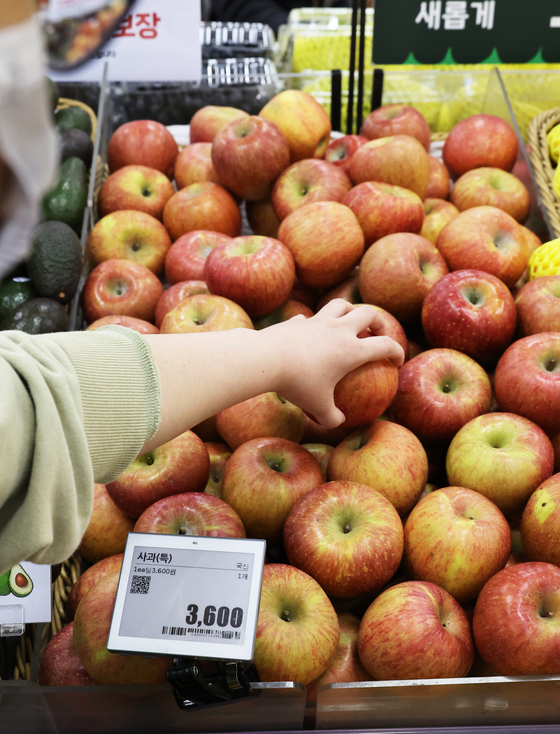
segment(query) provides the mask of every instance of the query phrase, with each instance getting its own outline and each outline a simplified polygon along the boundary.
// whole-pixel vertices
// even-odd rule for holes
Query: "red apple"
[[[232,507],[221,499],[205,493],[191,492],[164,497],[153,503],[142,512],[135,524],[134,532],[173,534],[194,536],[215,537],[244,538],[246,534],[242,521]]]
[[[141,265],[128,260],[110,259],[99,264],[92,270],[85,283],[82,295],[82,302],[85,320],[89,323],[108,315],[130,316],[152,322],[157,301],[163,292],[163,285],[153,272]]]
[[[412,191],[391,184],[369,181],[358,184],[347,193],[341,202],[352,210],[361,226],[364,233],[366,250],[373,243],[389,234],[397,232],[412,232],[417,234],[421,231],[424,219],[424,209],[421,198]]]
[[[359,657],[366,670],[377,680],[404,680],[465,677],[470,670],[474,657],[474,650],[468,618],[456,600],[444,590],[431,582],[408,581],[397,584],[381,593],[366,611],[360,625],[358,644]]]
[[[154,320],[158,330],[165,316],[181,302],[194,295],[205,294],[210,294],[206,283],[202,280],[187,280],[175,283],[166,290],[160,297],[156,305]]]
[[[295,89],[288,89],[277,94],[259,111],[259,116],[275,123],[287,139],[290,147],[291,163],[306,158],[321,158],[330,140],[331,124],[327,113],[311,94]]]
[[[195,183],[176,192],[168,201],[164,208],[163,222],[174,242],[183,234],[196,230],[210,230],[222,233],[232,237],[238,236],[241,231],[241,215],[239,207],[232,195],[224,187],[210,181]]]
[[[122,210],[106,215],[95,224],[88,238],[87,245],[87,252],[93,264],[98,264],[109,259],[125,259],[146,267],[157,275],[162,273],[167,252],[172,244],[169,235],[161,222],[149,214],[135,210]]]
[[[259,330],[274,324],[280,323],[301,314],[307,318],[309,318],[315,314],[312,310],[303,304],[293,300],[288,299],[281,306],[270,313],[260,318],[253,321],[255,329]]]
[[[286,301],[293,286],[295,274],[295,263],[291,252],[283,243],[276,239],[251,235],[238,237],[213,249],[206,258],[204,277],[210,292],[230,299],[238,304],[252,317],[264,316],[278,308]]]
[[[91,331],[112,324],[127,327],[143,334],[154,334],[159,333],[159,328],[153,324],[145,320],[130,316],[114,315],[108,315],[95,320],[85,329]]]
[[[226,464],[232,453],[231,449],[227,444],[219,442],[206,441],[205,446],[208,452],[210,460],[210,473],[208,481],[204,491],[207,494],[222,499],[222,492],[223,476]]]
[[[331,663],[337,647],[340,630],[337,615],[327,596],[316,581],[302,571],[286,564],[268,564],[264,566],[255,644],[254,661],[261,681],[294,681],[306,685],[323,673]]]
[[[288,141],[280,130],[273,122],[258,116],[249,116],[230,123],[217,132],[212,143],[212,162],[221,184],[240,198],[255,201],[261,200],[270,195],[274,181],[290,165],[290,150]]]
[[[446,461],[446,469],[449,483],[455,485],[475,490],[489,499],[509,518],[521,512],[532,493],[543,481],[552,475],[554,466],[554,453],[552,445],[544,431],[531,421],[512,413],[493,412],[473,418],[459,430],[449,445]]]
[[[204,277],[204,268],[207,257],[212,250],[219,245],[229,243],[232,238],[224,234],[208,230],[194,230],[181,236],[172,244],[167,253],[165,263],[165,273],[169,283],[174,284],[182,281],[195,280],[202,281]]]
[[[216,417],[216,424],[219,434],[233,451],[244,443],[253,439],[268,437],[279,437],[298,443],[302,438],[306,423],[305,415],[302,409],[294,405],[274,392],[267,392],[232,406],[218,413]]]
[[[83,573],[79,576],[69,591],[65,609],[67,621],[72,621],[76,610],[81,600],[90,588],[106,575],[120,572],[122,566],[123,554],[121,553],[103,559],[85,569]]]
[[[515,299],[515,303],[517,311],[517,326],[520,337],[528,336],[544,332],[560,332],[560,275],[550,275],[536,278],[526,283],[519,291]]]
[[[306,159],[297,162],[286,168],[277,179],[272,190],[272,201],[274,210],[280,222],[298,208],[319,201],[333,201],[340,202],[351,189],[352,184],[345,172],[328,161],[317,159]]]
[[[284,545],[290,563],[313,577],[330,597],[349,598],[368,593],[375,593],[390,580],[400,566],[403,550],[403,526],[397,511],[385,497],[367,486],[347,481],[333,481],[322,484],[303,495],[292,508],[285,523],[283,535]]]
[[[160,220],[162,219],[164,206],[174,192],[173,185],[167,176],[156,169],[137,165],[129,165],[118,169],[105,180],[99,192],[97,201],[99,213],[102,217],[115,211],[122,210],[137,210],[142,211]]]
[[[326,482],[326,475],[328,463],[335,447],[322,443],[315,442],[315,443],[300,444],[309,451],[319,464],[323,472],[324,479]]]
[[[458,486],[450,486],[432,492],[422,498],[409,514],[404,527],[404,565],[414,579],[431,582],[444,589],[462,604],[474,600],[488,579],[506,566],[511,551],[511,535],[509,526],[502,513],[494,503],[476,491]]]
[[[73,646],[73,621],[61,628],[50,640],[41,654],[37,681],[40,686],[74,686],[97,685],[96,681],[86,672]]]
[[[425,238],[413,233],[395,233],[377,240],[365,253],[360,263],[359,280],[359,289],[365,303],[376,305],[386,310],[402,323],[406,323],[419,320],[424,300],[434,285],[448,273],[447,265],[435,246]]]
[[[157,169],[166,175],[169,179],[173,178],[174,163],[178,153],[178,146],[172,135],[164,125],[156,121],[150,120],[135,120],[123,124],[115,130],[110,139],[107,151],[107,159],[110,172],[113,172],[125,166],[132,165],[141,165]]]
[[[330,481],[343,480],[364,484],[376,490],[389,500],[401,517],[407,514],[417,502],[423,491],[427,481],[428,461],[425,450],[417,437],[405,427],[386,420],[378,420],[358,429],[336,446],[328,465],[327,476]]]
[[[345,279],[352,271],[362,256],[364,249],[364,235],[357,219],[349,208],[338,202],[315,202],[293,212],[281,222],[278,233],[278,239],[286,245],[293,255],[295,262],[297,279],[302,285],[313,288],[330,288]]]
[[[202,492],[208,480],[210,469],[210,462],[207,451],[202,440],[191,431],[187,431],[176,438],[149,452],[139,455],[119,477],[106,485],[108,493],[120,509],[131,517],[137,518],[153,503],[168,496],[191,492]]]
[[[560,474],[557,473],[545,480],[531,495],[523,511],[520,528],[520,538],[523,550],[530,561],[538,561],[550,563],[560,567]]]
[[[512,340],[516,324],[516,312],[513,297],[502,281],[489,273],[478,270],[459,270],[445,276],[433,287],[424,300],[421,317],[425,335],[433,347],[443,347],[458,350],[485,364],[494,364]]]
[[[284,524],[292,507],[300,496],[323,483],[323,473],[318,463],[312,455],[298,444],[286,439],[269,437],[249,440],[235,450],[226,465],[222,487],[223,499],[234,508],[243,521],[248,537],[263,538],[271,545],[281,542]]]
[[[248,224],[253,234],[269,237],[277,238],[278,229],[280,222],[274,210],[271,196],[259,201],[245,201],[245,207]]]
[[[524,184],[513,175],[499,168],[481,167],[467,172],[460,176],[455,183],[450,196],[451,202],[461,211],[480,206],[492,206],[502,209],[520,223],[525,222],[531,210],[530,194]]]
[[[450,191],[450,178],[449,173],[445,165],[436,157],[429,155],[428,158],[429,162],[430,176],[428,188],[425,194],[425,198],[429,198],[448,199]]]
[[[191,143],[211,143],[218,131],[235,120],[248,117],[248,113],[240,109],[232,107],[224,106],[206,105],[195,112],[190,122],[190,139]]]
[[[397,393],[390,407],[390,415],[392,419],[411,430],[423,443],[448,442],[464,424],[479,415],[489,412],[491,406],[492,390],[488,375],[480,365],[468,356],[455,350],[440,348],[425,351],[410,360],[399,369]]]
[[[352,428],[345,426],[339,426],[333,429],[328,429],[318,423],[306,413],[306,427],[300,444],[315,443],[325,443],[334,446],[336,446],[353,432]]]
[[[341,137],[331,139],[326,148],[323,156],[324,160],[332,163],[348,174],[349,161],[354,152],[362,145],[368,141],[368,138],[361,135],[348,134]]]
[[[533,562],[515,564],[495,574],[482,589],[475,606],[473,618],[473,632],[476,646],[485,661],[496,668],[503,675],[558,675],[560,671],[560,629],[558,622],[560,611],[560,569],[552,564]]]
[[[193,432],[201,438],[205,442],[221,442],[222,440],[218,433],[216,426],[216,414],[204,420],[192,428]]]
[[[439,234],[445,225],[459,214],[459,211],[455,205],[442,199],[430,198],[426,198],[423,203],[424,217],[422,228],[420,234],[435,245]]]
[[[217,184],[221,183],[214,167],[211,154],[212,146],[211,142],[201,142],[188,144],[180,151],[175,161],[174,172],[175,181],[178,189],[184,188],[194,183],[200,183],[208,181],[213,182]]]
[[[512,170],[518,155],[518,142],[516,134],[510,124],[497,116],[485,114],[477,114],[462,120],[453,127],[446,139],[442,153],[443,161],[453,178],[457,178],[471,169],[483,167],[496,167],[508,171]]]
[[[417,139],[429,153],[431,138],[431,134],[429,126],[423,115],[411,105],[399,104],[386,104],[373,111],[367,116],[362,125],[361,134],[370,140],[397,135],[408,135]]]
[[[90,563],[95,563],[110,556],[123,553],[129,532],[133,530],[134,520],[123,512],[115,503],[109,494],[104,484],[95,483],[94,487],[93,510],[85,532],[80,542],[78,551],[83,558]]]
[[[194,333],[242,328],[254,329],[250,316],[239,305],[224,297],[204,293],[191,296],[182,301],[164,316],[160,329],[160,333]]]
[[[423,146],[414,138],[408,135],[395,135],[370,141],[362,146],[353,154],[349,166],[349,175],[354,184],[366,181],[376,181],[396,185],[414,191],[421,199],[425,197],[429,182],[430,174],[428,156]]]
[[[316,310],[318,311],[325,305],[336,298],[341,298],[353,304],[358,304],[363,303],[358,287],[359,269],[357,266],[345,280],[331,289],[323,293],[317,305]]]
[[[525,237],[528,246],[529,256],[539,247],[543,244],[541,240],[538,235],[524,225],[521,225],[522,232]]]

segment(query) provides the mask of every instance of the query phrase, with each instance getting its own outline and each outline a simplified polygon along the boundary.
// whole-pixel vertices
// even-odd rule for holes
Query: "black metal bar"
[[[342,94],[342,74],[340,69],[333,69],[331,72],[331,122],[332,130],[341,131],[341,116]]]
[[[363,117],[364,78],[365,52],[365,40],[366,18],[366,8],[367,0],[360,0],[360,28],[359,51],[358,76],[357,118],[356,121],[356,133],[359,134],[362,125]]]
[[[373,74],[372,94],[371,105],[371,112],[382,106],[382,100],[384,76],[384,70],[381,68],[375,68]]]
[[[347,134],[353,134],[353,120],[354,98],[354,79],[356,60],[356,51],[358,8],[359,0],[353,0],[352,7],[352,27],[351,34],[350,57],[349,73],[348,92],[347,119]]]

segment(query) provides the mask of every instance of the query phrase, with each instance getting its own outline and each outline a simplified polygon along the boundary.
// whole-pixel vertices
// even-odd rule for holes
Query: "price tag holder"
[[[109,651],[124,654],[139,654],[250,662],[253,656],[266,545],[265,540],[255,540],[138,533],[130,533],[126,545],[107,646]]]

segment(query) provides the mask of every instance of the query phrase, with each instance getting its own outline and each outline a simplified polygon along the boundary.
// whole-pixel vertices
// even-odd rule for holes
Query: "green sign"
[[[450,0],[375,0],[373,59],[374,64],[493,64],[560,63],[560,0]]]

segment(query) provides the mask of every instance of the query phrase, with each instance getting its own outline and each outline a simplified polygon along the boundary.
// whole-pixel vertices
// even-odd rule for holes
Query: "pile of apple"
[[[325,682],[458,677],[473,674],[560,674],[560,474],[554,474],[560,462],[560,275],[524,282],[528,259],[541,240],[523,225],[532,207],[528,190],[514,173],[519,144],[511,127],[500,118],[478,114],[455,125],[442,148],[442,161],[429,155],[430,133],[426,120],[413,108],[393,104],[370,113],[359,135],[331,139],[330,119],[310,95],[288,90],[273,98],[256,117],[228,108],[202,108],[191,121],[191,143],[179,151],[168,130],[154,121],[129,122],[115,131],[107,150],[111,172],[99,195],[100,218],[90,235],[89,255],[95,265],[83,291],[83,309],[91,328],[112,321],[163,333],[263,327],[301,313],[307,316],[334,297],[375,306],[384,326],[361,336],[386,333],[401,343],[408,357],[400,369],[386,361],[362,366],[339,382],[334,399],[347,418],[341,427],[329,431],[273,392],[231,407],[156,450],[138,457],[116,481],[96,487],[93,515],[79,550],[90,565],[72,589],[67,610],[70,623],[49,644],[42,659],[40,683],[162,683],[169,660],[110,655],[105,646],[126,535],[131,531],[265,538],[268,544],[254,659],[262,680],[295,680],[309,686],[310,695]],[[241,199],[254,235],[241,237]]]

